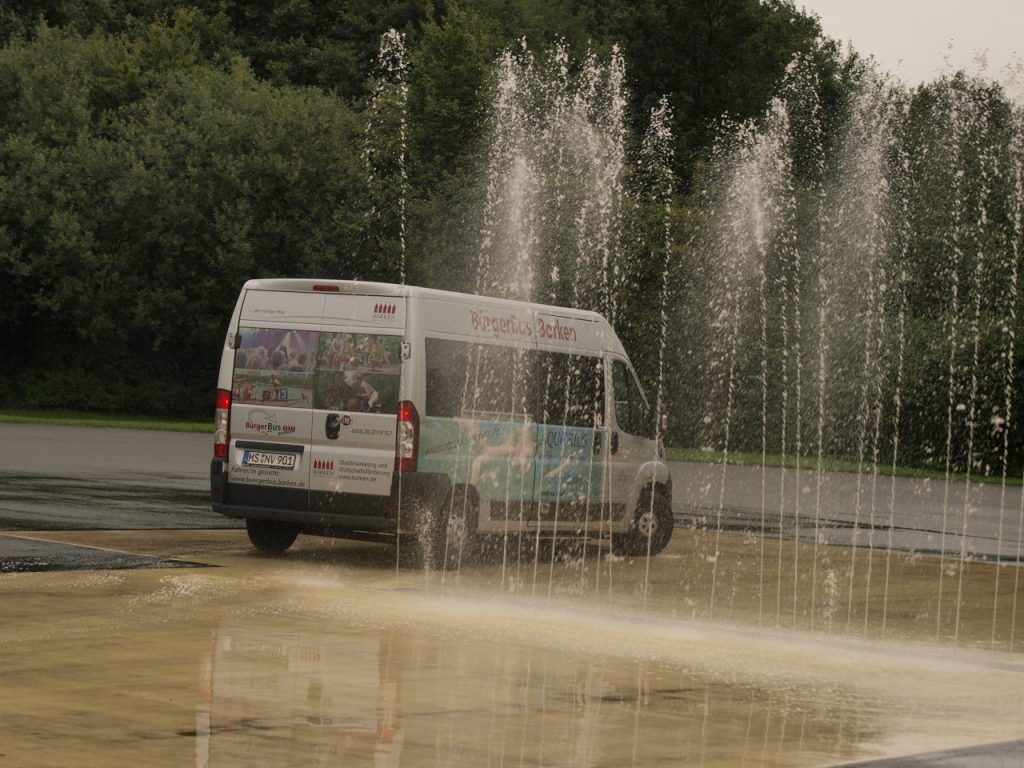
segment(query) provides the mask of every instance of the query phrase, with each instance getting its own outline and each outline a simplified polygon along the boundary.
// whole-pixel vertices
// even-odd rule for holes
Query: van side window
[[[471,358],[471,369],[470,384],[463,410],[479,417],[510,417],[519,421],[531,419],[534,391],[535,351],[507,346],[476,345]]]
[[[239,342],[235,351],[235,362],[232,383],[232,399],[237,403],[306,408],[312,407],[313,375],[319,335],[316,331],[242,327],[239,331]]]
[[[568,354],[498,345],[456,341],[427,337],[426,341],[426,416],[449,418],[468,417],[477,418],[527,420],[537,423],[593,428],[604,423],[604,363],[601,357]]]
[[[455,418],[461,415],[462,404],[466,386],[469,345],[461,343],[427,337],[425,341],[426,375],[426,392],[425,415],[434,417]]]
[[[520,420],[532,413],[535,354],[530,350],[510,346],[488,345],[432,338],[426,338],[426,415],[437,417],[512,418]]]
[[[540,377],[544,393],[536,421],[546,424],[563,424],[570,427],[595,428],[603,425],[604,403],[604,367],[602,358],[544,351],[540,353]]]
[[[654,438],[654,425],[645,399],[634,374],[622,360],[614,360],[613,365],[613,381],[615,412],[618,427],[631,434],[650,438]]]

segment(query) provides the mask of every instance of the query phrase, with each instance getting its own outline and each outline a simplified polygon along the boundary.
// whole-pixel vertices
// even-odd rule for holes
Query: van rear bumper
[[[211,463],[211,499],[213,511],[231,518],[248,518],[286,522],[298,525],[303,533],[354,538],[386,539],[397,534],[414,534],[424,516],[430,514],[439,506],[449,491],[450,483],[447,475],[432,473],[394,473],[390,496],[317,492],[229,483],[225,460],[213,459]]]

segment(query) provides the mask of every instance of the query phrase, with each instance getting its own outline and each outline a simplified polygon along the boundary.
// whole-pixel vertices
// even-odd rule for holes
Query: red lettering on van
[[[538,318],[537,322],[538,330],[538,336],[543,339],[547,339],[558,341],[575,343],[577,339],[576,329],[572,326],[564,325],[557,319],[552,322],[547,322],[542,318]]]
[[[533,330],[529,323],[522,320],[514,313],[504,316],[493,316],[477,310],[470,310],[470,319],[474,332],[486,335],[491,335],[495,338],[510,337],[519,337],[530,338],[533,334]]]

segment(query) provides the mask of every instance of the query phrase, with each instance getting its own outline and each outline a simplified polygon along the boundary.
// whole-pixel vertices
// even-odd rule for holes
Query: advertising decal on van
[[[489,336],[498,339],[510,339],[529,340],[534,337],[534,329],[528,319],[524,319],[515,313],[503,314],[490,314],[482,310],[472,309],[468,312],[474,334]],[[570,343],[576,343],[578,339],[577,329],[563,318],[553,318],[548,320],[538,315],[535,319],[536,329],[536,337],[542,340]]]
[[[396,304],[385,304],[379,303],[374,305],[374,310],[372,316],[374,320],[382,321],[387,320],[389,321],[394,319],[396,312]]]
[[[293,424],[279,424],[276,415],[263,409],[250,409],[243,424],[246,430],[270,436],[293,434],[297,427]]]
[[[379,495],[390,490],[395,460],[391,457],[385,460],[361,459],[356,458],[348,459],[339,458],[336,462],[337,466],[332,478],[334,484],[331,490],[339,492]]]
[[[345,411],[394,413],[397,406],[401,337],[375,334],[319,332],[315,331],[257,328],[242,328],[239,334],[240,342],[235,353],[232,399],[235,404],[261,404],[274,407],[319,408]],[[245,428],[266,434],[275,434],[273,425],[254,423],[261,419],[266,423],[267,415],[252,419],[254,426]]]
[[[503,316],[491,315],[479,310],[471,309],[469,313],[473,331],[483,335],[491,335],[495,338],[520,338],[527,339],[532,338],[533,332],[529,322],[522,320],[514,312]]]
[[[232,482],[239,482],[251,485],[299,489],[307,487],[305,480],[295,475],[295,470],[298,465],[293,458],[293,466],[280,468],[270,466],[254,465],[238,465],[232,466],[230,472]],[[245,454],[252,455],[256,452],[246,451]],[[275,458],[283,454],[269,454]]]
[[[577,334],[575,328],[562,322],[558,318],[551,322],[546,322],[542,317],[537,317],[538,337],[541,339],[569,342],[573,343],[577,341]]]

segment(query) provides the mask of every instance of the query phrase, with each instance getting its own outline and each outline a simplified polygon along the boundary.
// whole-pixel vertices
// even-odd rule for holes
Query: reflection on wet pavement
[[[701,675],[673,665],[563,652],[555,649],[437,638],[407,631],[368,632],[348,635],[265,631],[251,624],[219,626],[208,667],[210,700],[195,729],[203,765],[283,765],[300,753],[322,765],[628,765],[686,761],[727,765],[744,752],[757,764],[791,765],[797,742],[804,760],[818,762],[856,754],[855,744],[873,736],[870,719],[839,697],[831,703],[779,688],[765,688],[721,675]]]
[[[1019,654],[912,641],[865,640],[847,635],[723,623],[685,614],[685,592],[671,599],[667,580],[643,610],[636,574],[620,562],[615,591],[572,597],[581,567],[596,578],[600,560],[560,564],[551,590],[502,585],[500,563],[442,575],[397,566],[381,547],[310,539],[282,559],[254,555],[239,531],[148,532],[54,534],[54,540],[89,542],[146,555],[197,560],[220,568],[13,574],[0,576],[5,697],[0,698],[0,765],[376,766],[468,766],[828,765],[1024,738],[1024,661]],[[678,575],[679,560],[660,561]]]

